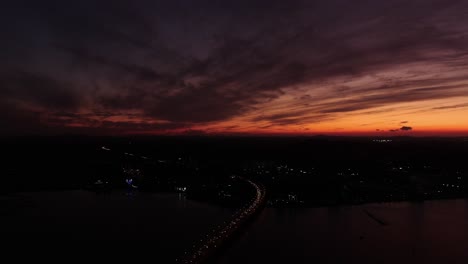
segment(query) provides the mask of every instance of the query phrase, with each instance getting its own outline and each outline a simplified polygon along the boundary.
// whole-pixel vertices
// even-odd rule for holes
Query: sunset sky
[[[132,134],[183,134],[350,135],[468,136],[468,0],[334,0],[276,1],[270,0],[230,1],[78,0],[74,1],[44,0],[17,0],[2,4],[0,11],[0,59],[0,135],[59,134],[121,135]]]

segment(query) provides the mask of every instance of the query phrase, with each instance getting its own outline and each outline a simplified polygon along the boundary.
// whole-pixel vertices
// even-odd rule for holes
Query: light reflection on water
[[[255,223],[250,226],[248,230],[224,255],[220,261],[222,263],[468,263],[468,200],[446,200],[444,201],[430,201],[422,203],[398,203],[372,204],[360,206],[300,209],[279,209],[269,208],[265,209]],[[366,211],[386,225],[380,223],[365,213]]]
[[[280,209],[266,208],[240,238],[234,242],[218,262],[227,264],[234,263],[438,263],[465,263],[468,258],[468,200],[446,200],[420,203],[391,203],[344,207]],[[3,238],[20,238],[22,246],[26,242],[53,238],[59,241],[74,239],[104,240],[109,239],[133,243],[142,239],[150,241],[157,259],[173,259],[216,226],[229,218],[233,211],[187,200],[183,194],[170,194],[116,193],[100,195],[84,191],[25,193],[10,197],[0,197],[1,206],[0,215],[0,233]],[[374,219],[382,220],[383,225]],[[366,211],[376,218],[370,217]]]

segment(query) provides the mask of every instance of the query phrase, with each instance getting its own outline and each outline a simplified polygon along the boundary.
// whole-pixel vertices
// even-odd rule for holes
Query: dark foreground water
[[[78,190],[73,191],[25,193],[9,196],[0,196],[0,237],[3,242],[8,242],[9,246],[17,244],[22,247],[36,243],[38,245],[64,243],[76,240],[110,241],[129,246],[139,244],[143,241],[145,245],[150,247],[153,260],[161,260],[174,259],[182,254],[187,249],[191,248],[195,242],[206,234],[214,227],[229,219],[234,211],[187,200],[183,195],[175,194],[154,194],[144,193],[128,194],[124,192],[119,192],[98,195],[92,192]],[[131,251],[133,255],[141,254]],[[109,243],[102,243],[101,246],[105,246]]]
[[[370,263],[468,263],[468,200],[447,200],[445,201],[430,201],[422,203],[403,203],[373,204],[361,206],[308,209],[265,209],[244,235],[232,245],[218,262],[228,263]]]
[[[296,209],[282,209],[266,208],[239,238],[235,240],[216,263],[360,263],[468,263],[468,200],[445,200],[420,203],[393,203],[343,207]],[[38,244],[43,245],[65,243],[74,240],[113,241],[125,246],[144,242],[151,250],[145,249],[157,263],[170,263],[214,227],[229,219],[234,211],[187,200],[177,194],[147,194],[141,193],[130,195],[118,192],[106,195],[99,195],[85,191],[23,193],[12,196],[0,196],[0,233],[1,241],[20,248]],[[81,254],[79,248],[73,248],[74,252]],[[142,252],[130,251],[131,256]]]

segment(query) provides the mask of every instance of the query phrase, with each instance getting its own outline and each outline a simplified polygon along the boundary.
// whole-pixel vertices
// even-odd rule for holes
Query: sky
[[[49,0],[17,0],[3,3],[0,13],[0,135],[46,135],[69,134],[112,135],[140,134],[145,135],[175,134],[192,135],[317,135],[357,135],[468,136],[468,0],[352,0],[295,1],[255,0],[221,1],[89,0],[71,1]]]

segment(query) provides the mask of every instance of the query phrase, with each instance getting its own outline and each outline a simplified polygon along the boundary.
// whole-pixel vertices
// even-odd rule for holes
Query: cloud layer
[[[465,111],[468,92],[466,73],[468,69],[468,1],[447,0],[387,1],[237,1],[223,4],[212,1],[94,1],[88,0],[69,2],[49,0],[39,1],[20,0],[6,4],[0,13],[2,40],[0,54],[4,63],[0,67],[1,123],[9,124],[3,133],[60,133],[75,132],[113,134],[126,133],[168,133],[188,131],[224,132],[283,132],[314,129],[316,123],[327,123],[329,129],[336,128],[355,129],[346,121],[391,113],[400,118],[410,118],[415,113],[455,110]],[[446,100],[443,105],[429,105],[432,100]],[[410,131],[411,127],[403,126],[399,131]],[[450,103],[453,97],[458,102]]]

